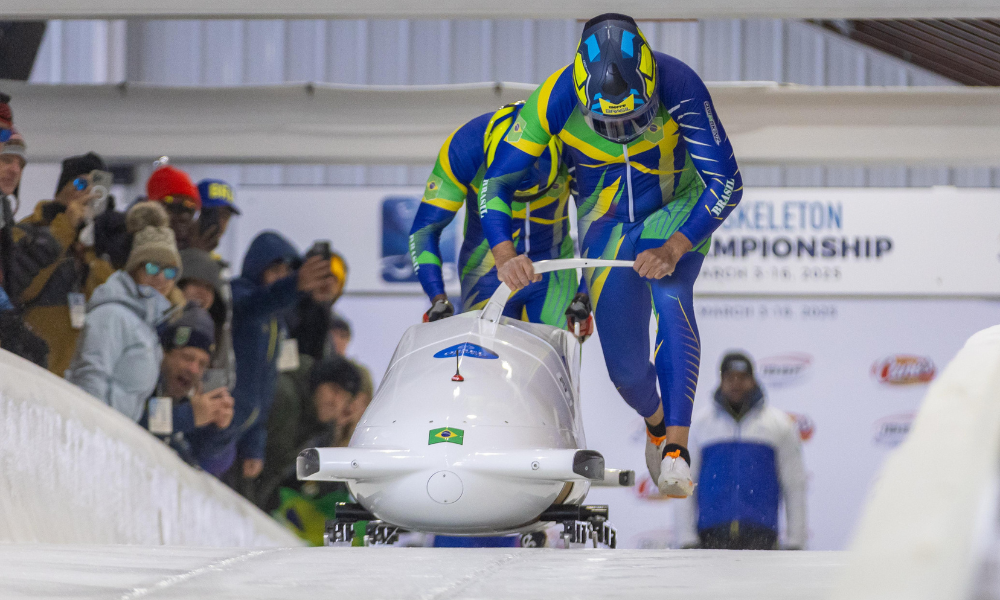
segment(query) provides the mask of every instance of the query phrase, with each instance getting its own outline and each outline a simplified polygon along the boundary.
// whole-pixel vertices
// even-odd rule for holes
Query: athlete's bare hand
[[[493,248],[494,259],[497,265],[499,279],[513,291],[523,288],[533,282],[541,281],[542,275],[534,273],[533,262],[525,255],[517,255],[512,242],[504,242]]]
[[[642,277],[652,279],[660,279],[673,273],[678,262],[684,254],[692,249],[692,244],[683,234],[676,232],[662,246],[644,251],[637,256],[633,268]]]

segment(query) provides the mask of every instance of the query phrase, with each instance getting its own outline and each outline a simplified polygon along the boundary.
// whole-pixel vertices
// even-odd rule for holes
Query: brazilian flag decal
[[[464,430],[456,428],[445,427],[447,428],[442,428],[430,430],[428,444],[431,445],[439,443],[454,443],[459,445],[463,445]]]

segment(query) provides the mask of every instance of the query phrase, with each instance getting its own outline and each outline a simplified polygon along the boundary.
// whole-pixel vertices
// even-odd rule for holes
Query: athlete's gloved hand
[[[576,295],[565,312],[567,320],[567,329],[574,332],[578,337],[582,343],[594,333],[594,323],[591,303],[588,294],[580,292]]]
[[[447,299],[446,297],[436,297],[433,302],[432,307],[423,315],[423,322],[432,322],[454,315],[454,309],[452,305]]]

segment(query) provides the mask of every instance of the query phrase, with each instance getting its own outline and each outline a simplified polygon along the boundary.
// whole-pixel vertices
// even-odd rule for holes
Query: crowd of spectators
[[[9,97],[0,94],[0,347],[33,362],[66,379],[163,440],[186,463],[219,478],[311,540],[304,519],[310,529],[346,490],[302,490],[294,475],[296,457],[302,449],[316,445],[345,445],[374,393],[369,372],[344,356],[351,336],[349,324],[332,311],[346,284],[347,266],[325,241],[304,256],[282,235],[266,230],[252,241],[237,277],[230,276],[230,266],[215,252],[232,218],[240,216],[230,184],[218,179],[206,179],[195,185],[186,172],[161,160],[145,184],[146,194],[120,209],[111,193],[112,173],[102,157],[91,151],[64,159],[51,199],[38,200],[30,214],[17,222],[21,178],[30,156],[28,143],[15,127]]]

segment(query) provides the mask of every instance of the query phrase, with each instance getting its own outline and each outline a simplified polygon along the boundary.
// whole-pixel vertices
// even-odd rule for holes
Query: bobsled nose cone
[[[427,492],[430,498],[436,502],[443,504],[451,504],[455,502],[462,496],[464,489],[461,478],[456,474],[450,471],[438,471],[429,478],[427,485]]]

